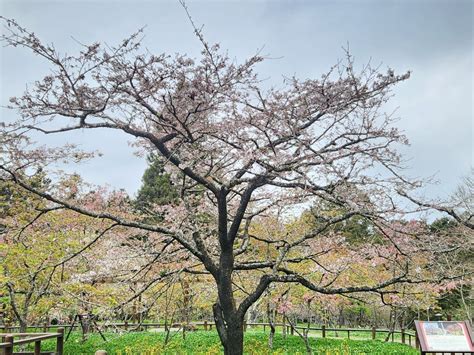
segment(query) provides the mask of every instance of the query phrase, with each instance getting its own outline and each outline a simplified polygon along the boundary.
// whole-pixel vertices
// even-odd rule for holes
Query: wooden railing
[[[370,333],[369,339],[375,340],[378,334],[385,334],[387,341],[395,342],[395,336],[399,335],[401,343],[416,346],[416,334],[413,332],[408,332],[404,329],[396,330],[382,329],[378,329],[374,327],[370,328],[329,328],[324,325],[320,327],[296,326],[293,327],[286,323],[275,323],[274,326],[278,328],[279,327],[285,330],[288,334],[294,335],[294,328],[303,331],[314,331],[321,332],[321,337],[324,338],[328,337],[328,332],[334,332],[338,338],[340,333],[347,334],[347,338],[351,339],[351,333]],[[251,326],[261,326],[265,332],[266,328],[270,326],[268,323],[245,323],[244,328]],[[206,328],[212,329],[213,322],[199,322],[197,323],[192,323],[198,325],[202,324],[205,330]]]
[[[338,338],[341,333],[345,335],[349,338],[356,338],[354,333],[368,333],[367,339],[376,339],[378,334],[384,334],[387,341],[395,342],[395,336],[401,343],[416,347],[416,334],[405,330],[405,329],[396,330],[369,328],[334,328],[323,326],[319,327],[295,326],[296,330],[304,330],[320,332],[322,338],[330,337],[332,331]],[[105,323],[99,324],[102,330],[108,330],[116,328],[122,328],[127,331],[140,330],[146,330],[149,328],[165,328],[165,323],[130,323],[125,321],[116,323]],[[45,324],[43,325],[28,326],[27,329],[31,330],[40,329],[46,332],[50,329],[63,328],[70,328],[72,325],[53,325]],[[215,325],[213,321],[190,322],[190,326],[201,327],[205,330],[212,330]],[[275,327],[285,331],[289,334],[294,334],[294,329],[287,323],[274,323]],[[244,328],[251,327],[262,327],[265,332],[271,326],[267,323],[245,323]],[[4,327],[5,331],[13,331],[20,328],[17,325],[10,327]],[[75,325],[74,328],[78,329],[81,325]],[[181,327],[180,323],[174,325]],[[167,326],[172,327],[169,323]]]
[[[19,354],[26,355],[35,355],[48,354],[63,355],[64,341],[64,328],[59,327],[56,333],[0,333],[1,342],[0,345],[0,354],[7,355],[15,355]],[[44,340],[51,339],[56,337],[56,351],[54,352],[49,351],[45,352],[41,352],[41,342]],[[21,345],[27,344],[34,343],[34,352],[15,352],[14,347]],[[17,340],[14,338],[20,338]]]

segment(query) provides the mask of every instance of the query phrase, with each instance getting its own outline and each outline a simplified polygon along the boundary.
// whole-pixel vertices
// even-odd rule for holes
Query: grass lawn
[[[371,329],[361,331],[350,331],[350,339],[363,340],[371,340],[372,338]],[[348,337],[347,331],[341,330],[333,331],[326,330],[326,338],[347,339]],[[319,338],[322,338],[322,330],[310,330],[309,335]],[[384,341],[387,336],[387,332],[380,332],[380,331],[376,333],[376,339],[379,340]],[[400,334],[393,334],[394,341],[401,343],[402,339]],[[264,331],[262,326],[253,326],[248,329]],[[413,331],[407,331],[405,339],[408,344],[409,338],[409,333],[413,333]],[[299,323],[298,326],[303,328],[307,326],[307,324]],[[413,346],[415,343],[415,338],[413,335],[411,339]],[[277,326],[277,332],[282,332],[281,327]],[[267,333],[269,331],[269,327],[267,325],[266,329]],[[314,327],[320,327],[320,325],[311,325]],[[392,340],[392,334],[389,339]],[[327,328],[334,329],[329,327]]]
[[[81,342],[81,334],[72,332],[70,339],[65,343],[65,355],[77,355],[82,354],[93,355],[96,350],[106,350],[109,355],[153,355],[164,354],[168,355],[183,354],[189,355],[202,354],[221,354],[222,350],[217,333],[212,331],[199,331],[187,333],[186,340],[182,339],[182,333],[176,333],[166,347],[163,345],[164,333],[142,332],[118,334],[114,333],[106,333],[107,342],[103,341],[98,334],[91,334],[86,342]],[[394,343],[386,343],[376,340],[357,340],[312,338],[310,340],[315,354],[327,355],[378,354],[395,354],[399,355],[408,354],[419,354],[416,350],[405,345]],[[306,354],[303,341],[297,336],[289,336],[285,338],[280,334],[275,335],[273,351],[269,351],[267,346],[268,334],[258,331],[248,331],[245,336],[245,354]],[[42,350],[53,350],[56,344],[51,341],[45,341]]]

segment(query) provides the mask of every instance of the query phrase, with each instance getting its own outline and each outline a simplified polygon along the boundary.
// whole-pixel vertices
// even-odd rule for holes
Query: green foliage
[[[437,219],[430,224],[430,231],[433,233],[447,233],[452,229],[456,227],[457,225],[456,221],[451,218],[446,217],[442,217]]]
[[[198,354],[222,354],[222,350],[217,333],[213,332],[198,331],[185,334],[187,339],[183,340],[181,333],[175,333],[168,345],[163,345],[164,333],[145,332],[141,333],[129,333],[121,335],[115,334],[106,334],[108,341],[104,342],[97,333],[90,335],[87,341],[81,343],[81,335],[74,332],[65,344],[65,355],[91,354],[100,349],[105,350],[111,355],[124,355],[187,354],[191,355]],[[311,338],[310,342],[316,354],[346,355],[363,354],[393,354],[406,355],[419,353],[414,349],[402,344],[368,340],[363,341],[357,340],[347,340]],[[303,340],[297,336],[289,336],[285,338],[279,334],[275,334],[273,351],[268,350],[268,333],[249,331],[245,334],[244,353],[249,355],[266,354],[306,354]],[[54,350],[54,341],[46,341],[42,350]]]
[[[463,287],[459,286],[452,290],[443,294],[438,300],[438,306],[447,314],[453,315],[458,309],[462,307],[462,298],[469,300],[469,296],[471,292],[472,286],[470,285],[463,285]]]
[[[472,301],[470,295],[472,292],[472,284],[468,282],[463,285],[459,284],[453,289],[451,289],[441,295],[438,300],[438,305],[444,313],[452,316],[458,313],[463,307],[463,298],[472,308]],[[448,240],[454,235],[458,233],[462,233],[459,227],[459,223],[452,218],[447,217],[443,217],[437,219],[430,224],[430,232],[438,235]],[[468,270],[472,270],[473,266],[473,259],[472,248],[466,247],[458,251],[456,256],[459,263],[465,268],[464,272],[468,273]],[[450,267],[449,262],[447,267]],[[466,317],[463,314],[462,317]]]
[[[38,323],[57,311],[66,312],[69,306],[76,303],[76,299],[67,296],[63,291],[67,288],[74,292],[69,283],[74,273],[81,272],[81,263],[61,263],[74,251],[83,247],[85,242],[95,235],[100,222],[88,219],[73,212],[60,209],[45,210],[50,206],[42,199],[9,182],[0,182],[0,224],[4,226],[0,251],[0,305],[5,304],[5,321],[10,322],[18,322],[23,326],[29,323]],[[41,188],[47,187],[49,182],[40,171],[30,179],[32,184]],[[74,186],[76,177],[64,182]],[[87,287],[81,284],[81,288]]]
[[[138,210],[142,212],[149,211],[153,205],[163,205],[173,203],[179,196],[178,191],[172,182],[169,174],[165,173],[163,163],[159,156],[151,154],[148,157],[149,166],[144,173],[142,180],[142,185],[138,193],[135,201],[135,205]]]
[[[370,220],[364,217],[357,215],[355,215],[330,227],[327,231],[334,231],[345,237],[349,243],[357,245],[368,242],[373,243],[382,239],[377,236],[376,230]],[[316,228],[321,225],[325,224],[327,218],[332,218],[343,215],[348,212],[343,208],[325,201],[322,201],[316,206],[311,207],[308,211],[303,214],[304,217],[309,218],[311,222]]]
[[[14,183],[1,181],[0,184],[0,222],[4,221],[4,219],[11,216],[15,216],[19,213],[24,211],[28,207],[41,206],[42,204],[40,199],[32,194],[27,193],[23,190],[15,185]],[[45,177],[45,174],[39,169],[33,176],[28,178],[28,181],[33,188],[46,189],[49,185],[51,181]],[[0,232],[7,228],[2,222]]]

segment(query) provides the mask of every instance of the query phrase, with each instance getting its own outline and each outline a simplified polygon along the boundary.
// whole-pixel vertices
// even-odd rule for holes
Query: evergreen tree
[[[174,185],[169,174],[165,172],[163,162],[159,156],[151,154],[147,158],[149,165],[147,169],[146,169],[142,178],[142,185],[138,192],[135,202],[135,206],[140,212],[151,213],[153,205],[163,205],[175,202],[179,196],[178,190]]]

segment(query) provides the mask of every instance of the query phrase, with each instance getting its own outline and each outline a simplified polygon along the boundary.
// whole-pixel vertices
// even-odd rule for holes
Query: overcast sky
[[[295,75],[301,78],[317,78],[343,55],[342,47],[349,45],[358,65],[362,65],[370,59],[372,63],[382,63],[382,67],[391,67],[400,73],[411,69],[413,77],[399,85],[387,110],[398,107],[399,125],[410,139],[411,146],[403,149],[404,156],[409,160],[407,174],[413,177],[426,177],[434,175],[440,184],[426,188],[425,193],[433,197],[449,195],[473,164],[473,1],[419,1],[415,0],[397,1],[196,1],[188,0],[188,6],[197,26],[204,24],[204,33],[209,42],[218,42],[239,60],[253,54],[257,49],[264,47],[263,53],[275,58],[260,65],[260,72],[272,85],[281,83],[282,76]],[[13,18],[46,41],[55,43],[57,49],[71,53],[79,49],[72,37],[83,43],[102,41],[114,44],[146,24],[144,43],[149,50],[156,53],[186,53],[195,56],[200,48],[184,11],[177,1],[44,1],[0,0],[2,17]],[[134,156],[132,148],[125,144],[123,135],[89,130],[61,138],[38,137],[42,141],[57,145],[68,140],[104,152],[104,157],[75,168],[88,181],[124,189],[133,194],[138,189],[145,166],[144,160]],[[21,94],[26,84],[40,78],[47,73],[48,67],[38,58],[19,48],[1,48],[1,103],[5,106],[9,97]],[[14,118],[15,113],[2,109],[1,121]]]

